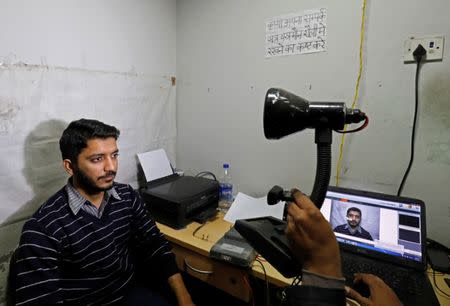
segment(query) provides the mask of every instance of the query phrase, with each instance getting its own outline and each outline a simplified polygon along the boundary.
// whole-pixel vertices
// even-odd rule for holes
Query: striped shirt
[[[95,216],[80,208],[76,214],[70,206],[67,188],[61,189],[39,208],[37,212],[25,223],[17,251],[16,270],[16,305],[53,305],[57,304],[74,305],[119,305],[134,279],[137,264],[143,264],[148,275],[159,276],[165,279],[178,272],[171,248],[150,217],[139,195],[128,185],[115,183],[113,187],[118,196],[109,196],[101,217]]]
[[[70,208],[76,216],[81,209],[94,216],[101,218],[102,214],[103,214],[104,208],[108,201],[111,196],[118,200],[122,200],[121,199],[114,187],[104,192],[104,196],[100,205],[99,209],[87,200],[72,186],[71,179],[70,179],[65,188],[68,196],[68,203]]]

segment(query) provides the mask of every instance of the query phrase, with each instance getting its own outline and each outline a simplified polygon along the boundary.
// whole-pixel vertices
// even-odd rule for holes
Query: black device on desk
[[[193,221],[197,221],[201,222],[215,215],[218,206],[219,188],[219,183],[214,180],[202,177],[182,176],[174,174],[148,183],[147,187],[141,190],[141,194],[150,212],[156,221],[163,223],[174,228],[181,228]]]
[[[450,256],[449,249],[443,245],[434,241],[430,239],[426,239],[428,240],[427,249],[427,255],[428,261],[433,270],[445,273],[450,273]]]
[[[237,220],[235,224],[236,229],[245,237],[250,238],[252,243],[263,256],[281,273],[286,277],[293,277],[297,275],[301,269],[290,248],[285,234],[286,222],[285,224],[286,212],[286,205],[283,214],[283,221],[273,217],[267,217]],[[290,192],[284,190],[279,186],[274,186],[269,192],[267,196],[267,202],[271,205],[278,203],[280,200],[292,202],[294,201]]]
[[[256,256],[256,252],[241,235],[237,232],[235,228],[231,228],[224,236],[215,243],[211,249],[210,253],[210,257],[219,260],[228,262],[235,265],[247,268],[251,266]]]

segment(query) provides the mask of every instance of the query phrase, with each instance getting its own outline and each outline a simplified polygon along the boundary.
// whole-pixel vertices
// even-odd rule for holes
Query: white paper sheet
[[[256,217],[272,216],[277,218],[282,219],[285,202],[280,202],[275,205],[268,205],[267,202],[266,197],[258,198],[254,198],[243,193],[239,192],[230,208],[223,219],[234,224],[237,219],[258,218]]]
[[[164,177],[174,174],[166,153],[164,149],[158,149],[156,150],[143,153],[138,153],[137,155],[145,176],[147,182],[148,182]]]

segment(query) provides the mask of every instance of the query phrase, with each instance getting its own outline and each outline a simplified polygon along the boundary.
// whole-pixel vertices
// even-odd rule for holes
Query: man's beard
[[[350,227],[355,228],[359,226],[359,222],[352,222],[348,221],[348,225],[349,223]]]
[[[112,188],[113,184],[112,182],[111,185],[107,187],[100,187],[80,169],[74,169],[74,171],[73,175],[80,187],[82,189],[88,194],[96,194],[100,192],[106,191]],[[116,176],[116,172],[112,171],[108,171],[104,176],[97,178],[99,179],[112,175]]]

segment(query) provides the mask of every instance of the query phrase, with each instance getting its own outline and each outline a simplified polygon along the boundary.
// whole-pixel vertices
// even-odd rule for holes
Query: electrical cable
[[[206,222],[202,224],[195,229],[192,234],[193,237],[204,240],[208,241],[208,236],[209,236],[207,233],[206,238],[202,237],[203,238],[196,236],[196,233],[208,223],[208,221],[206,221]]]
[[[291,286],[296,286],[300,284],[302,280],[302,275],[297,275],[294,279],[291,284]]]
[[[444,295],[445,297],[450,298],[450,295],[442,290],[443,289],[439,288],[436,282],[435,274],[436,274],[433,268],[433,281],[436,288],[437,289],[438,289],[440,293]]]
[[[426,53],[426,51],[420,43],[413,53],[417,63],[415,78],[415,106],[413,124],[411,138],[410,160],[398,190],[397,196],[400,196],[414,160],[415,135],[417,118],[418,106],[418,83],[420,68],[422,58]]]
[[[359,67],[357,79],[356,83],[354,96],[351,108],[354,109],[356,105],[358,99],[360,83],[363,67],[363,46],[364,42],[365,22],[366,0],[363,0],[362,12],[361,23],[360,35],[359,58]],[[345,141],[345,133],[342,133],[341,142],[339,148],[339,156],[336,169],[336,186],[339,186],[340,172],[343,156],[343,149]],[[346,131],[346,125],[345,125],[343,131]]]
[[[369,122],[369,118],[365,115],[365,120],[363,124],[359,127],[355,129],[346,131],[345,129],[343,130],[335,130],[336,132],[344,134],[347,133],[352,133],[360,131],[367,127]]]
[[[260,265],[262,269],[264,274],[265,288],[265,294],[266,300],[265,298],[266,304],[268,306],[270,306],[270,296],[269,287],[266,270],[263,264],[260,260],[256,258],[255,261],[257,261]]]
[[[448,253],[449,252],[449,248],[442,244],[430,238],[426,238],[427,244],[427,248],[434,248],[442,250]],[[436,278],[436,274],[439,275],[445,275],[445,273],[441,272],[436,272],[433,268],[431,273],[432,273],[434,285],[440,292],[442,294],[449,299],[450,295],[445,292],[437,285]]]
[[[253,293],[253,291],[246,274],[243,271],[242,275],[245,285],[246,283],[247,289],[248,289],[250,294],[250,298],[252,302],[252,306],[255,306],[255,297]]]
[[[428,271],[427,269],[427,274],[432,275],[434,273],[439,276],[442,276],[446,274],[446,273],[438,271],[436,273],[435,270],[431,269],[431,271]]]
[[[215,181],[217,181],[217,179],[215,175],[211,172],[207,171],[204,171],[199,173],[195,176],[198,177],[203,177],[207,175],[208,175],[212,176]]]
[[[256,257],[256,259],[257,259],[262,262],[267,262],[267,260],[265,260],[259,253]]]

